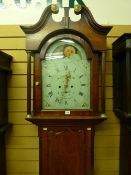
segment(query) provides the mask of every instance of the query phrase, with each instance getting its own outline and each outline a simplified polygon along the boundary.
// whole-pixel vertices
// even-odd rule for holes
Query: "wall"
[[[33,125],[25,120],[26,114],[26,62],[25,41],[25,37],[19,26],[12,25],[8,26],[0,26],[0,50],[12,55],[13,56],[12,67],[12,74],[9,79],[9,86],[8,90],[9,94],[8,100],[9,114],[9,122],[13,124],[12,128],[11,128],[7,134],[6,140],[7,170],[7,175],[38,175],[39,170],[38,163],[39,155],[38,151],[38,147],[37,126]],[[95,175],[118,175],[119,165],[119,122],[112,112],[112,49],[112,42],[116,40],[122,33],[131,31],[131,26],[114,26],[111,32],[109,33],[107,43],[108,50],[106,60],[106,111],[108,118],[108,120],[96,126],[95,143],[95,149],[94,147],[95,155]]]
[[[13,57],[12,68],[12,74],[10,78],[9,79],[9,90],[8,88],[9,94],[9,122],[13,124],[13,125],[10,131],[8,132],[7,137],[7,144],[6,148],[7,158],[7,175],[17,175],[19,174],[24,175],[28,174],[33,175],[38,175],[38,147],[37,126],[33,125],[25,120],[26,114],[26,65],[27,67],[26,62],[25,41],[25,37],[23,33],[21,31],[18,26],[0,26],[0,49],[7,53],[12,55]]]

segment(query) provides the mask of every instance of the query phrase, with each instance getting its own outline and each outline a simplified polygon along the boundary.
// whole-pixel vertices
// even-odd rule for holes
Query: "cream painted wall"
[[[105,0],[83,0],[84,3],[88,6],[97,22],[101,24],[124,25],[130,25],[131,23],[131,12],[130,14],[131,6],[131,1],[129,0],[109,0],[111,1]],[[6,6],[0,7],[0,24],[32,24],[36,23],[39,19],[42,13],[46,6],[47,5],[46,0],[33,0],[31,4],[30,5],[26,5],[25,2],[25,0],[21,0],[21,8],[15,5],[14,0],[3,0]],[[63,0],[63,6],[69,6],[69,0]],[[61,14],[55,17],[57,18],[58,19],[59,19],[61,15]],[[74,19],[76,18],[71,15],[70,16]]]

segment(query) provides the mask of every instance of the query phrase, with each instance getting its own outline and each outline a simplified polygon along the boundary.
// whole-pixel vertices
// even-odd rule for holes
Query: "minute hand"
[[[68,87],[69,79],[70,81],[71,77],[70,71],[69,73],[65,75],[65,85],[64,85],[66,89]]]

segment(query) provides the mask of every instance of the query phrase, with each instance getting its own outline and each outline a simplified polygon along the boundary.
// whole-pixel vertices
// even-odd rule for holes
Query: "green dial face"
[[[77,110],[84,109],[82,110],[90,109],[91,105],[90,88],[90,61],[88,60],[84,50],[80,45],[72,40],[68,40],[67,38],[66,40],[62,39],[64,40],[59,40],[53,43],[49,48],[46,53],[45,59],[42,60],[42,110],[73,110]]]

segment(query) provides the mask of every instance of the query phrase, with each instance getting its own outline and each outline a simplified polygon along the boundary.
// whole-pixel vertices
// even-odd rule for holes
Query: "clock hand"
[[[64,84],[65,89],[68,88],[68,84],[70,79],[71,79],[71,75],[69,71],[68,74],[65,75],[65,86]]]

